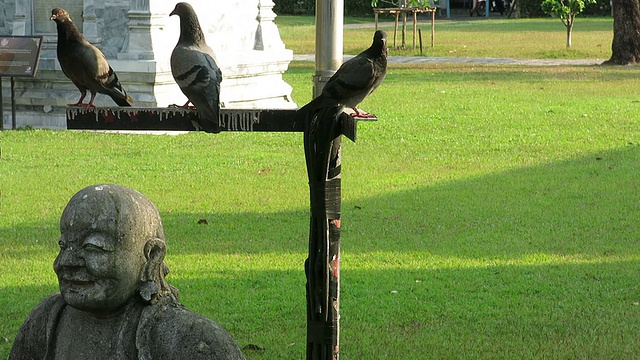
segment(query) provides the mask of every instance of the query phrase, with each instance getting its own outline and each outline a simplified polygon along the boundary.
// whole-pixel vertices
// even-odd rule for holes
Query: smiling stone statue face
[[[116,359],[243,360],[244,356],[230,334],[214,321],[190,311],[179,302],[177,289],[166,282],[165,276],[170,272],[164,260],[166,253],[165,237],[159,212],[151,201],[136,190],[113,184],[87,186],[74,195],[65,207],[60,222],[61,235],[58,241],[60,249],[53,266],[59,281],[60,293],[53,294],[42,300],[30,313],[16,337],[8,360],[37,359],[54,359],[58,360],[79,359],[111,360]]]
[[[97,313],[109,313],[117,310],[136,294],[139,286],[140,275],[145,263],[144,252],[145,243],[152,235],[151,225],[160,219],[152,204],[131,191],[126,191],[113,185],[102,185],[83,189],[70,200],[61,217],[61,236],[59,240],[60,250],[54,262],[54,269],[58,277],[61,295],[67,303],[77,309]],[[152,220],[138,223],[135,219]]]

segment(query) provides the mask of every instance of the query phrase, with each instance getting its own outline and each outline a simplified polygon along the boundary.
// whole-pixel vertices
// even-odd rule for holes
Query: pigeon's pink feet
[[[182,108],[189,109],[195,109],[195,106],[191,104],[191,102],[189,99],[185,104],[181,106],[182,105],[172,104],[168,106],[171,107]]]
[[[353,108],[354,112],[355,112],[352,116],[352,117],[363,118],[376,118],[376,116],[372,114],[368,113],[356,108]]]
[[[91,108],[96,109],[96,107],[93,103],[89,102],[91,103],[83,104],[83,105],[85,109],[85,111],[87,111]]]
[[[72,107],[79,106],[83,106],[87,105],[85,104],[80,101],[79,102],[71,104],[67,104],[67,106],[74,106]]]

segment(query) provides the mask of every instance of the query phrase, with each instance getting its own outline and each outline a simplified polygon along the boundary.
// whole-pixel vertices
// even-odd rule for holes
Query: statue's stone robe
[[[180,304],[166,304],[161,301],[153,306],[140,303],[129,304],[125,311],[123,324],[113,358],[117,359],[160,360],[182,359],[187,360],[207,359],[242,360],[244,356],[228,332],[215,322],[188,310]],[[17,335],[8,360],[56,360],[55,344],[60,340],[57,336],[60,318],[67,306],[59,293],[47,297],[38,304],[27,317]],[[80,337],[69,341],[83,341]]]

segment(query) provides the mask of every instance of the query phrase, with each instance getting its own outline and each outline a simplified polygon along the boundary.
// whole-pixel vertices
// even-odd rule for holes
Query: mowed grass
[[[379,122],[359,124],[358,143],[343,142],[343,192],[341,356],[348,359],[444,359],[633,358],[637,352],[640,304],[637,282],[640,256],[638,246],[640,135],[637,124],[638,107],[637,68],[438,65],[391,65],[386,82],[362,106],[380,117]],[[37,130],[0,133],[0,266],[7,270],[0,283],[0,358],[5,358],[20,324],[33,306],[57,287],[51,265],[57,251],[58,220],[65,203],[78,189],[94,183],[113,182],[139,189],[158,205],[164,219],[169,247],[170,282],[181,289],[181,299],[189,308],[219,322],[231,332],[241,347],[252,343],[265,350],[244,352],[248,359],[304,359],[306,323],[303,263],[307,253],[308,189],[300,134],[188,134],[176,136],[126,135]],[[608,59],[610,51],[612,19],[577,19],[573,49],[564,49],[564,28],[558,19],[533,19],[474,21],[438,21],[435,48],[425,47],[427,56]],[[277,17],[283,40],[296,53],[314,53],[314,31],[312,18]],[[310,100],[312,64],[293,63],[284,78],[294,87],[293,97],[301,105]],[[355,54],[370,44],[372,29],[345,29],[345,53]],[[391,55],[414,55],[417,51],[391,49]],[[347,19],[347,23],[365,23],[368,19]]]
[[[416,49],[412,47],[413,38],[411,21],[408,26],[406,41],[408,48],[401,50],[401,34],[399,29],[394,47],[392,18],[380,17],[380,28],[386,30],[388,34],[389,55],[464,57],[481,57],[549,59],[574,59],[579,58],[608,60],[611,55],[611,45],[613,37],[613,21],[612,17],[594,18],[586,18],[578,17],[575,22],[572,39],[573,44],[570,49],[566,49],[566,28],[558,18],[511,19],[493,18],[488,20],[482,19],[445,20],[440,16],[436,22],[434,47],[431,47],[431,29],[430,20],[420,18],[418,27],[422,30],[423,50],[421,55],[419,48],[419,39],[416,39]],[[276,21],[280,26],[281,36],[288,48],[293,50],[295,54],[315,54],[315,26],[313,17],[285,16],[277,16]],[[371,45],[374,27],[346,27],[344,31],[344,53],[354,55]],[[345,24],[374,24],[373,16],[369,18],[345,18]]]
[[[640,109],[637,67],[539,67],[450,65],[392,65],[384,84],[362,104],[362,108],[378,115],[379,122],[359,124],[357,144],[343,139],[341,356],[346,359],[629,359],[637,355],[640,329],[640,295],[637,282],[640,269],[640,172],[640,132],[637,115]],[[25,130],[0,132],[0,267],[6,270],[0,281],[0,358],[6,358],[20,323],[38,301],[57,289],[52,263],[57,251],[58,219],[67,200],[82,187],[107,181],[133,187],[154,201],[163,216],[168,244],[169,281],[180,289],[182,302],[190,309],[216,320],[231,332],[241,348],[251,343],[265,350],[245,350],[248,359],[304,359],[306,335],[304,260],[307,252],[308,220],[308,193],[301,134],[195,133],[180,135],[132,135],[66,131]],[[285,76],[299,105],[309,102],[313,64],[293,62]]]

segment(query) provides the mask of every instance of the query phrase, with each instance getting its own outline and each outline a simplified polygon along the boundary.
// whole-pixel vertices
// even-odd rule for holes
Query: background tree
[[[611,58],[603,63],[613,65],[625,65],[640,62],[640,13],[638,0],[613,0],[613,14],[614,22],[613,27],[614,35],[612,43],[612,54]]]
[[[580,13],[584,10],[585,4],[590,3],[595,3],[597,0],[544,0],[541,5],[542,9],[545,13],[557,16],[561,19],[567,30],[567,39],[566,46],[567,48],[571,47],[573,25],[575,20],[576,15]]]

